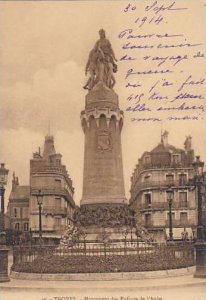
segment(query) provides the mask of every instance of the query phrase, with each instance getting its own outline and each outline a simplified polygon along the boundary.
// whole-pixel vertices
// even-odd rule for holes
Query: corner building
[[[173,189],[174,195],[172,203],[172,215],[173,235],[174,239],[179,240],[186,236],[190,239],[194,238],[196,234],[197,216],[196,210],[197,204],[194,185],[194,169],[192,164],[194,161],[194,151],[191,146],[191,138],[189,135],[184,144],[184,150],[176,148],[168,143],[168,132],[164,132],[161,137],[161,141],[151,152],[145,152],[139,160],[133,173],[131,179],[131,195],[130,204],[135,210],[142,224],[154,237],[158,241],[165,241],[169,235],[169,207],[167,199],[167,191],[169,187]]]
[[[11,192],[9,196],[9,200],[7,208],[6,217],[7,218],[5,224],[6,230],[10,230],[10,234],[12,234],[13,238],[12,238],[14,243],[20,241],[20,239],[23,241],[27,239],[29,234],[29,207],[30,191],[30,187],[25,185],[20,185],[19,182],[18,177],[13,174],[12,184],[12,188]]]
[[[58,243],[63,233],[73,221],[73,213],[75,206],[73,198],[74,190],[72,183],[65,166],[61,162],[61,154],[56,153],[54,145],[54,140],[53,136],[46,135],[45,140],[43,154],[42,156],[39,152],[33,154],[33,158],[30,162],[30,185],[31,189],[30,206],[30,226],[34,238],[38,239],[39,235],[39,211],[37,201],[37,194],[39,190],[43,196],[42,213],[42,237],[45,244],[49,243],[50,244]]]

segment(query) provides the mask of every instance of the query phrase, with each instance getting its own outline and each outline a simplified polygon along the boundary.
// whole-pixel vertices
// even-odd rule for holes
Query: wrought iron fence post
[[[86,237],[84,237],[84,254],[86,257]]]
[[[125,235],[124,249],[124,255],[128,254],[127,253],[126,246],[127,248],[127,240]]]

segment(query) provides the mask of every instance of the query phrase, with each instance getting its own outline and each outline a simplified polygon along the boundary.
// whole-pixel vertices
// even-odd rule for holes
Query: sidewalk
[[[33,291],[31,290],[40,290],[48,292],[52,290],[57,291],[67,290],[72,291],[79,290],[81,285],[81,291],[95,288],[105,292],[108,288],[110,291],[119,289],[117,291],[124,290],[126,288],[130,291],[138,289],[139,290],[147,290],[154,289],[158,290],[163,289],[177,288],[196,287],[206,286],[206,279],[195,278],[190,274],[188,275],[181,276],[175,277],[165,278],[149,279],[133,280],[129,280],[97,281],[49,281],[33,280],[29,280],[11,279],[11,282],[0,283],[0,290],[11,290],[15,291],[20,290],[24,291],[27,290]]]
[[[206,300],[206,279],[195,278],[191,275],[166,278],[133,280],[99,281],[36,281],[11,279],[11,281],[6,283],[0,283],[0,300],[79,300]]]

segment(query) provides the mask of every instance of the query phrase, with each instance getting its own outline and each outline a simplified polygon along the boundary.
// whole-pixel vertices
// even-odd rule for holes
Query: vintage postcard
[[[206,128],[206,0],[66,1],[13,1],[0,1],[0,70],[1,74],[0,91],[0,154],[1,222],[0,265],[0,300],[167,300],[176,299],[203,300],[206,296]]]

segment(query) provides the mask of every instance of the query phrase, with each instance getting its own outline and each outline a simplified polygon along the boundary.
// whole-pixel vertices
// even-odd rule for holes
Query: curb
[[[10,277],[10,278],[19,280],[29,280],[62,281],[102,281],[125,280],[135,280],[161,278],[181,276],[190,275],[194,273],[196,267],[189,267],[187,268],[178,269],[164,270],[156,271],[138,272],[116,273],[85,273],[74,274],[76,273],[70,274],[51,274],[29,273],[18,272],[12,271]]]

